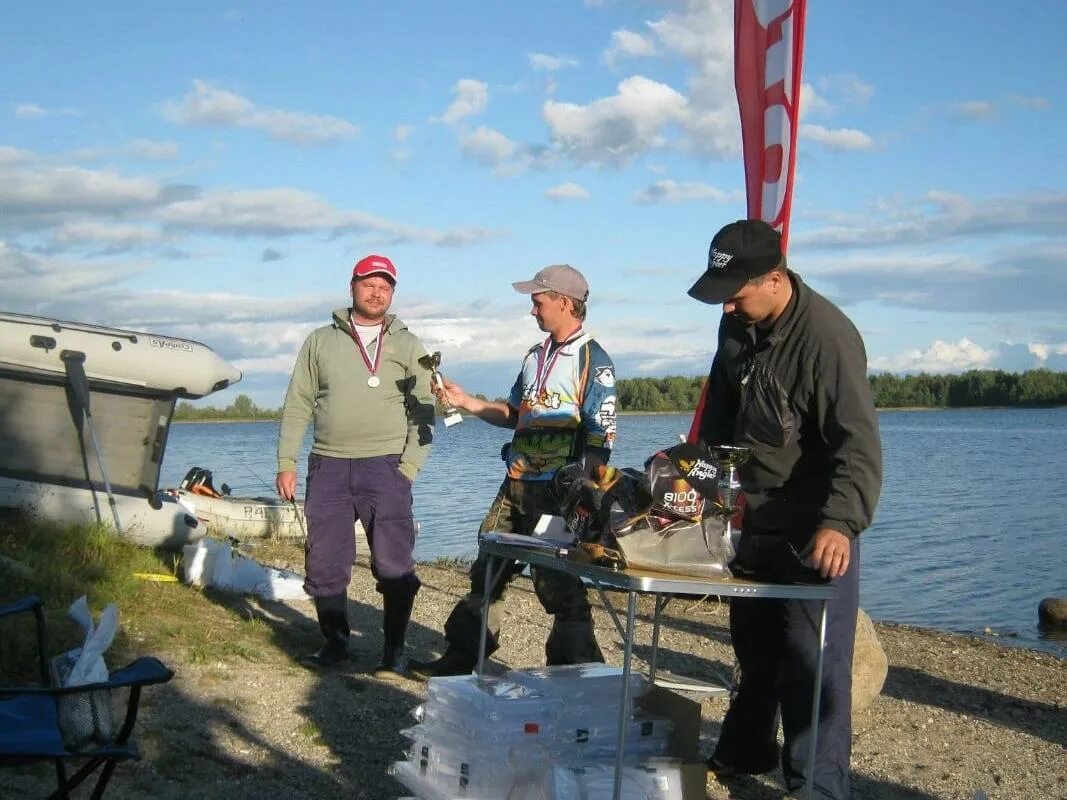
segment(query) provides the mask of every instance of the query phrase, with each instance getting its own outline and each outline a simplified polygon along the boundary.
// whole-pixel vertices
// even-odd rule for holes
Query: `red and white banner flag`
[[[741,121],[748,218],[765,220],[781,233],[783,253],[787,246],[796,155],[806,0],[735,0],[735,85]],[[707,387],[706,382],[689,430],[688,441],[696,442],[706,401]]]
[[[784,253],[787,244],[796,154],[806,0],[735,0],[735,84],[741,120],[747,199],[748,218],[764,220],[781,232]]]

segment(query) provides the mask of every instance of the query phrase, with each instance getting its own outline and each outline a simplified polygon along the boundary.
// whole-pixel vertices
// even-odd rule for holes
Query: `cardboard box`
[[[701,707],[699,702],[658,686],[653,686],[648,693],[637,699],[636,706],[643,710],[672,719],[674,730],[671,737],[671,756],[681,759],[682,792],[684,800],[706,800],[707,767],[699,747],[699,740],[701,720]]]

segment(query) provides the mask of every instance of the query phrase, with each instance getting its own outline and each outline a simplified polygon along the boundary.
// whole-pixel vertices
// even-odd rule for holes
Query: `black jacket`
[[[747,502],[744,524],[745,534],[813,534],[818,528],[832,528],[853,538],[870,525],[880,492],[882,476],[880,434],[867,374],[865,347],[857,329],[839,309],[789,272],[794,294],[784,312],[765,332],[725,314],[720,323],[718,349],[712,365],[705,408],[701,421],[700,439],[710,444],[735,444],[753,447],[753,455],[739,470]]]

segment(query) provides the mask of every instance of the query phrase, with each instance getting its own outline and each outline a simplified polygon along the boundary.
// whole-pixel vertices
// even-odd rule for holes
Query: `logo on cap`
[[[733,258],[733,255],[716,249],[712,251],[709,261],[709,268],[724,269]]]

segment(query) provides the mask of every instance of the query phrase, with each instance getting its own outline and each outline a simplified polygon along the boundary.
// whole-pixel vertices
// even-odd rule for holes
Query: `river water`
[[[1067,638],[1056,638],[1037,629],[1037,605],[1044,596],[1067,596],[1067,408],[880,412],[886,478],[875,522],[863,535],[861,604],[874,619],[960,632],[989,633],[1003,641],[1067,655]],[[415,513],[422,526],[415,555],[422,562],[440,557],[473,558],[478,525],[502,478],[501,445],[510,439],[509,432],[468,418],[462,424],[446,429],[439,424],[433,451],[414,488]],[[213,471],[216,487],[225,481],[236,495],[273,493],[277,423],[185,423],[172,426],[159,486],[175,486],[190,466],[201,466]],[[640,467],[648,455],[673,443],[688,429],[689,415],[621,415],[613,465]]]

